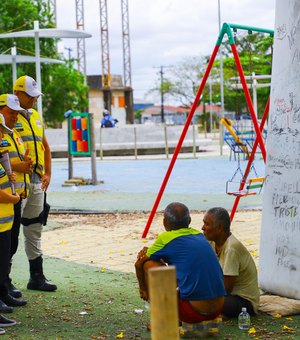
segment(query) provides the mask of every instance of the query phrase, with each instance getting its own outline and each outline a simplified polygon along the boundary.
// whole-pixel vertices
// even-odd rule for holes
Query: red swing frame
[[[221,30],[215,47],[213,51],[195,98],[174,152],[157,196],[151,211],[146,225],[142,235],[142,239],[146,237],[150,228],[165,189],[171,174],[191,122],[205,86],[218,52],[223,39],[224,35],[227,34],[234,58],[247,103],[255,131],[256,136],[243,178],[240,185],[239,191],[242,191],[244,187],[253,162],[256,150],[259,144],[264,163],[266,160],[266,150],[263,138],[262,133],[269,111],[269,100],[268,98],[260,126],[259,125],[256,115],[251,97],[246,81],[236,46],[232,30],[242,29],[251,32],[253,31],[267,33],[273,36],[274,32],[273,30],[224,23]],[[230,216],[231,220],[233,220],[236,211],[241,197],[238,195],[235,199]]]

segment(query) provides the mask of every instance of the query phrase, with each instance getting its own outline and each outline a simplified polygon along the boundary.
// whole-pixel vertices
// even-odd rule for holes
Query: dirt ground
[[[149,213],[130,213],[128,214],[110,214],[88,215],[50,215],[48,222],[49,228],[46,227],[43,237],[43,243],[42,247],[45,255],[51,256],[74,262],[96,266],[103,271],[107,269],[125,272],[134,272],[134,264],[137,252],[145,246],[151,245],[158,234],[164,231],[162,224],[162,214],[157,214],[152,223],[146,239],[142,239],[141,237],[149,217]],[[237,211],[231,227],[233,234],[248,248],[257,264],[258,264],[261,220],[261,210]],[[191,226],[197,229],[201,229],[204,212],[191,212],[192,221]]]

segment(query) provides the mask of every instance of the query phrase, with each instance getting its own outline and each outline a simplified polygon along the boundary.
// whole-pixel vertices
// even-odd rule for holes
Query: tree
[[[249,34],[247,31],[246,35],[241,33],[235,36],[235,41],[245,76],[252,75],[253,71],[257,75],[271,75],[272,57],[272,48],[273,38],[262,33],[255,33]],[[223,51],[224,59],[223,57],[224,87],[224,93],[225,109],[228,111],[234,111],[237,115],[244,114],[249,114],[244,94],[242,90],[238,90],[234,88],[235,80],[231,79],[234,77],[238,77],[238,73],[232,53],[230,45],[225,42]],[[268,98],[270,92],[270,88],[257,88],[258,110],[261,116]],[[268,79],[260,82],[270,82],[270,79]],[[218,60],[216,64],[220,64]]]
[[[188,57],[179,62],[175,65],[167,69],[167,75],[162,83],[157,82],[156,86],[149,91],[149,93],[157,92],[161,93],[162,91],[166,98],[171,98],[178,102],[184,106],[189,106],[193,103],[201,80],[204,72],[207,61],[207,58],[202,56],[203,57]],[[209,95],[209,90],[207,85],[203,92],[203,96],[202,101],[206,100]]]
[[[210,56],[204,56],[200,57],[189,57],[184,59],[168,70],[168,76],[164,78],[164,82],[155,86],[150,92],[162,92],[165,96],[173,99],[185,106],[190,106],[194,101],[199,86],[207,66]],[[247,35],[240,34],[235,37],[236,45],[245,75],[250,75],[253,71],[256,74],[267,75],[271,74],[272,52],[272,37],[267,37],[261,33],[255,33]],[[231,78],[239,76],[236,68],[230,45],[225,42],[223,49],[223,64],[224,94],[225,110],[233,112],[237,114],[248,113],[245,97],[242,90],[235,90],[234,85],[235,81]],[[218,57],[214,63],[210,74],[210,78],[212,82],[212,99],[214,103],[220,103],[220,78],[219,74],[220,63]],[[258,111],[262,113],[271,89],[267,88],[257,88],[258,100]],[[205,103],[209,102],[209,83],[207,82],[202,94],[201,102]]]
[[[67,67],[64,65],[52,65],[49,71],[51,81],[49,81],[45,87],[46,89],[44,97],[44,103],[45,114],[44,118],[48,126],[55,127],[55,123],[64,121],[64,113],[68,110],[83,112],[87,110],[88,103],[87,98],[87,93],[88,87],[84,85],[84,76],[72,67]]]
[[[57,122],[64,121],[64,112],[69,109],[76,111],[83,111],[87,106],[87,88],[84,84],[84,77],[74,69],[70,63],[65,60],[66,65],[41,65],[42,70],[41,74],[42,78],[42,90],[44,94],[43,98],[44,118],[49,126],[55,126]],[[33,28],[33,21],[38,20],[41,28],[53,28],[53,21],[52,14],[49,7],[49,3],[43,0],[10,0],[10,1],[0,1],[0,11],[1,15],[0,26],[0,33],[6,33],[12,31],[27,30]],[[62,59],[57,52],[56,44],[58,40],[46,38],[40,38],[40,55],[50,58]],[[3,92],[12,92],[12,75],[11,68],[4,65],[0,65],[0,86]],[[15,40],[17,48],[23,54],[35,54],[34,38],[19,38]],[[22,75],[27,74],[35,78],[35,64],[18,64],[18,75]],[[0,39],[0,53],[8,53],[14,42],[12,39]]]

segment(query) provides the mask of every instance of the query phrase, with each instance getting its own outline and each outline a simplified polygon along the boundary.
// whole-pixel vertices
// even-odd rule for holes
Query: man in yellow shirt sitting
[[[218,207],[209,209],[204,215],[202,229],[206,238],[211,244],[216,253],[223,271],[225,288],[227,292],[225,298],[223,314],[227,317],[237,317],[243,307],[247,308],[248,313],[252,315],[257,313],[259,298],[259,292],[257,276],[257,270],[254,261],[249,252],[239,240],[231,233],[230,228],[231,222],[230,217],[226,209]]]

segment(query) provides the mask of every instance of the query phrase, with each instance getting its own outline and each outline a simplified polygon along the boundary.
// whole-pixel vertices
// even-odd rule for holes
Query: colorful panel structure
[[[70,141],[69,145],[71,146],[69,151],[71,155],[84,156],[91,156],[90,134],[90,130],[89,113],[79,113],[73,112],[69,117],[69,127],[70,136],[69,134]]]

